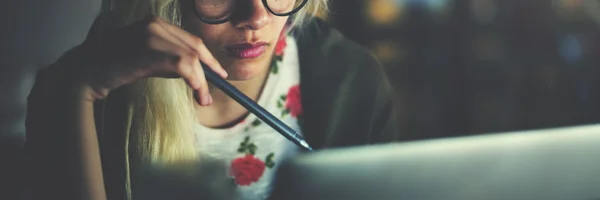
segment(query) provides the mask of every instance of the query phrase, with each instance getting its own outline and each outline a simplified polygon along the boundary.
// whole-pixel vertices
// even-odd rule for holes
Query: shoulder
[[[371,52],[361,45],[347,38],[337,29],[326,22],[319,19],[313,19],[305,25],[294,31],[294,35],[298,41],[300,54],[310,55],[310,59],[321,58],[325,59],[328,61],[338,63],[340,63],[327,68],[343,67],[345,68],[354,67],[376,66],[379,68],[380,66],[377,60]]]
[[[321,20],[317,19],[313,19],[300,29],[294,32],[298,45],[300,57],[302,75],[311,78],[306,80],[316,81],[325,80],[330,83],[334,83],[357,84],[364,88],[376,89],[381,92],[391,93],[391,86],[387,76],[382,66],[372,53],[368,49],[344,36],[340,31]]]
[[[295,34],[298,45],[300,65],[302,101],[305,115],[303,127],[306,133],[306,138],[315,148],[325,147],[355,145],[386,141],[393,137],[395,130],[393,126],[394,119],[392,115],[393,107],[393,91],[386,74],[374,55],[367,49],[347,38],[337,30],[318,20],[314,20]]]

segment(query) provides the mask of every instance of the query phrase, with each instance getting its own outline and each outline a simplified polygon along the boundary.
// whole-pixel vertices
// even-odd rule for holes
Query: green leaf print
[[[268,155],[267,156],[265,160],[265,166],[267,166],[269,168],[273,168],[275,164],[273,160],[274,154],[275,153],[271,153]]]
[[[276,59],[273,59],[272,63],[271,61],[271,73],[276,74],[278,74],[278,70],[279,66]]]
[[[276,163],[271,162],[267,162],[266,161],[265,166],[269,168],[273,168],[275,164]]]
[[[248,146],[249,154],[255,155],[257,148],[257,146],[253,143],[252,143]]]
[[[247,135],[241,143],[240,142],[240,147],[236,150],[240,153],[243,153],[247,151],[248,145],[248,143],[250,139],[249,135],[248,137]]]
[[[268,161],[266,162],[272,161],[273,157],[274,157],[274,153],[269,153],[271,154],[268,154],[265,160]]]
[[[255,119],[252,123],[251,125],[255,127],[261,124],[263,122],[258,119]]]

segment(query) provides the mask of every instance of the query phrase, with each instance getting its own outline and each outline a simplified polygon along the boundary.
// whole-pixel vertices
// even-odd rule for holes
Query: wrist
[[[105,98],[108,96],[109,90],[107,89],[99,88],[95,88],[88,84],[81,83],[76,86],[75,90],[78,91],[75,93],[79,96],[76,97],[78,98],[85,101],[94,102]]]
[[[70,98],[74,100],[82,101],[86,102],[90,102],[92,103],[98,100],[104,99],[108,94],[108,92],[104,92],[101,90],[94,89],[93,87],[88,84],[79,82],[74,82],[70,87],[69,92],[70,90]]]
[[[65,53],[56,64],[61,66],[63,73],[62,75],[65,80],[65,85],[71,92],[72,97],[82,100],[93,102],[105,98],[110,90],[95,86],[95,77],[99,75],[99,73],[93,70],[98,68],[90,65],[94,62],[90,55],[94,54],[89,51],[88,45],[82,44]]]

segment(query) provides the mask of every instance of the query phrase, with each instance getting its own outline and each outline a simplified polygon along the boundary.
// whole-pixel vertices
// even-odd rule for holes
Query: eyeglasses
[[[228,22],[235,11],[248,5],[249,0],[194,0],[194,10],[197,17],[202,21],[209,24],[218,24]],[[274,15],[279,16],[288,16],[294,14],[304,7],[308,0],[262,0],[263,4],[268,11]]]

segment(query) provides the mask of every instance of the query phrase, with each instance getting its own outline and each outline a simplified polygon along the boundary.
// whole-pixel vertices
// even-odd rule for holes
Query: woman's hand
[[[208,65],[211,69],[225,78],[227,73],[209,51],[200,38],[185,31],[157,17],[152,17],[122,28],[112,30],[108,33],[104,32],[101,39],[94,37],[88,37],[81,47],[82,60],[73,68],[76,80],[90,90],[85,97],[93,101],[104,98],[114,89],[142,78],[151,77],[177,78],[182,77],[195,92],[197,101],[204,106],[211,104],[212,100],[200,61]]]

